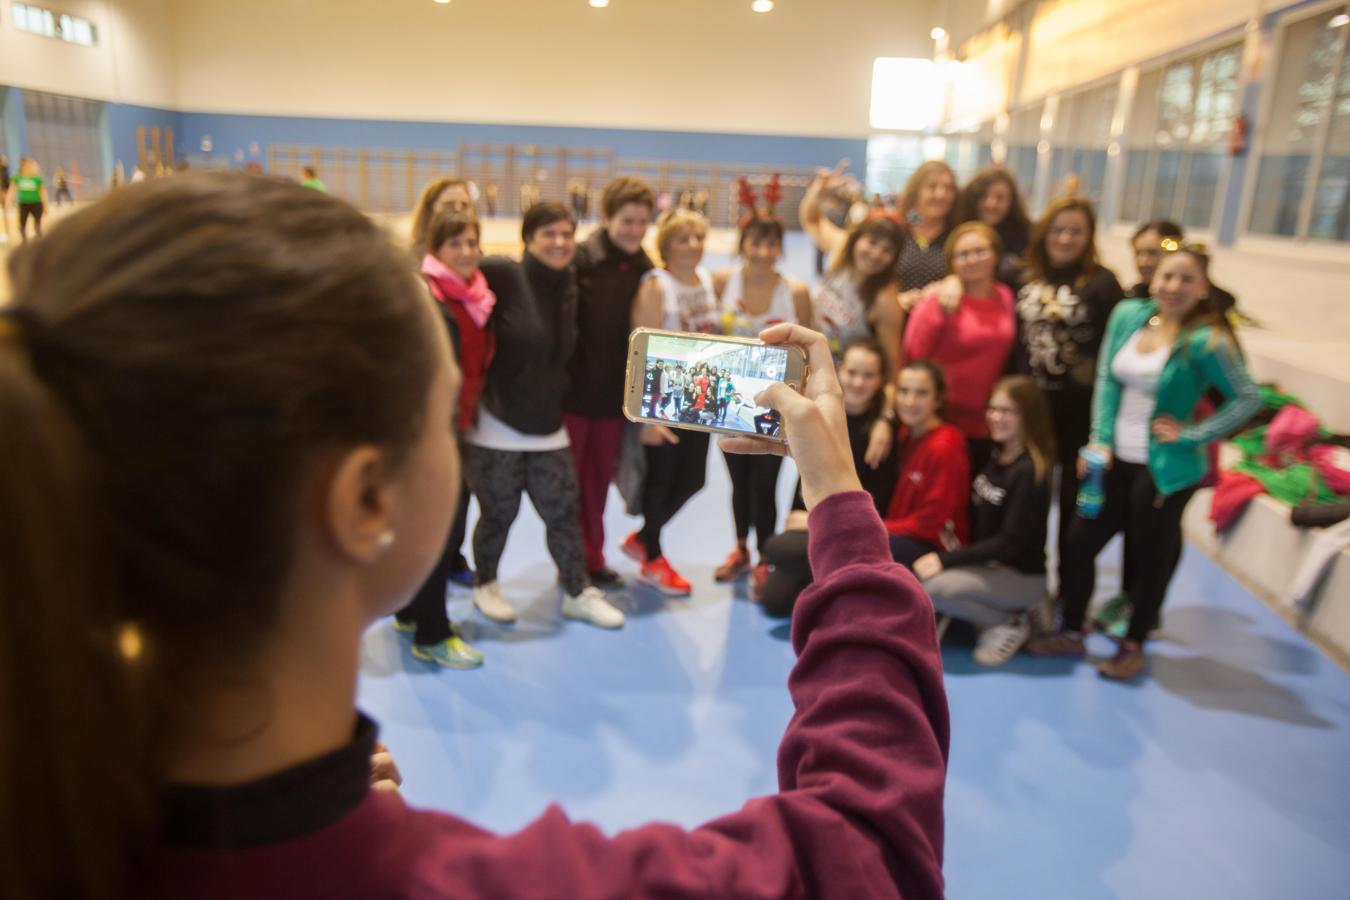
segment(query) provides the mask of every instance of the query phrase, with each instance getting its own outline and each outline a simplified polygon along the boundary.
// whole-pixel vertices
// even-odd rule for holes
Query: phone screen
[[[777,412],[755,405],[754,398],[772,383],[784,381],[788,364],[788,351],[784,347],[740,344],[702,338],[653,334],[648,339],[640,416],[645,420],[676,424],[698,425],[769,437],[780,437],[781,417]]]

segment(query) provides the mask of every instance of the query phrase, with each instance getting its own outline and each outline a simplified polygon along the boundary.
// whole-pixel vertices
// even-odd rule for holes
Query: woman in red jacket
[[[1010,288],[997,280],[997,270],[1002,252],[1002,244],[995,230],[980,222],[968,222],[957,227],[946,242],[945,253],[949,270],[953,273],[940,288],[926,295],[908,318],[904,341],[905,359],[930,359],[941,365],[948,378],[948,420],[966,436],[973,470],[980,471],[994,449],[984,415],[992,389],[1004,372],[1015,340],[1014,298]]]
[[[966,442],[959,429],[942,419],[948,396],[944,369],[932,361],[908,362],[896,380],[896,404],[901,424],[896,445],[900,474],[883,522],[889,533],[893,559],[909,567],[917,558],[966,539],[970,480]]]
[[[796,711],[777,755],[781,790],[695,830],[657,823],[608,837],[552,808],[518,833],[499,837],[450,814],[410,810],[399,796],[369,787],[377,726],[355,709],[363,631],[402,605],[442,552],[459,481],[452,410],[459,377],[433,304],[379,226],[340,200],[296,185],[228,173],[199,173],[135,184],[73,215],[8,260],[16,303],[0,315],[0,502],[0,733],[24,738],[1,742],[0,896],[81,898],[406,897],[939,898],[942,894],[943,798],[949,727],[932,608],[911,575],[890,560],[883,527],[849,459],[844,408],[824,337],[793,325],[766,330],[765,341],[800,345],[813,366],[803,394],[775,384],[758,399],[783,415],[810,512],[817,582],[799,603],[792,634],[799,657],[788,684]],[[746,437],[728,448],[782,453],[783,446]]]

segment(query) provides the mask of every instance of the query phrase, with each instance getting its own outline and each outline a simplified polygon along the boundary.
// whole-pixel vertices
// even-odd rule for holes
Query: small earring
[[[395,543],[395,533],[391,530],[385,530],[379,536],[377,540],[377,546],[379,550],[384,551],[389,549]]]

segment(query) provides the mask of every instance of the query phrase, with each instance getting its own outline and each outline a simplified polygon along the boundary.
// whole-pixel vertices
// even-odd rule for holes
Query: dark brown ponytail
[[[100,590],[108,575],[92,520],[90,464],[81,436],[60,402],[32,372],[23,331],[7,316],[0,318],[0,564],[0,802],[0,893],[7,897],[71,896],[112,897],[137,849],[134,835],[147,833],[151,815],[145,755],[141,754],[143,715],[131,695],[128,670],[115,650],[116,617]]]
[[[374,444],[397,469],[423,430],[425,404],[437,363],[437,320],[406,259],[370,220],[339,199],[269,179],[223,174],[190,174],[128,186],[66,219],[43,238],[13,252],[8,267],[21,316],[0,341],[0,809],[0,897],[117,897],[139,850],[153,841],[166,740],[190,717],[212,671],[247,662],[278,620],[280,587],[288,574],[313,471],[352,446]],[[124,632],[140,641],[119,645]]]

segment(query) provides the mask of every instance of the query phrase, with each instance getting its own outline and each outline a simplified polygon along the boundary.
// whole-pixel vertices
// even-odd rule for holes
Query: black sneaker
[[[591,583],[602,590],[611,590],[623,588],[625,584],[623,577],[611,568],[606,566],[588,573]]]

